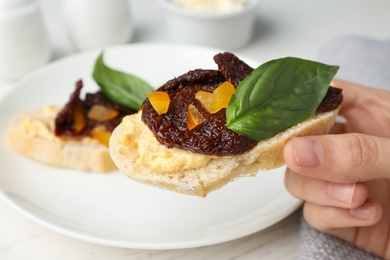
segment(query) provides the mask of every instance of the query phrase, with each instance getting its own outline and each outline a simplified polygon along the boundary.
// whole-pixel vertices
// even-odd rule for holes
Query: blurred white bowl
[[[171,39],[175,42],[200,45],[204,45],[229,50],[234,50],[242,47],[250,42],[254,30],[256,13],[259,1],[257,0],[249,0],[247,4],[238,10],[233,10],[229,12],[214,12],[208,11],[192,10],[177,6],[169,0],[157,0],[165,12],[166,26],[167,31]]]

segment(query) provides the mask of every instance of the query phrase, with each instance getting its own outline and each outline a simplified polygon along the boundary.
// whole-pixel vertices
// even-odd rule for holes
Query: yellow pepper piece
[[[99,122],[103,122],[111,120],[117,117],[119,113],[117,110],[108,108],[104,106],[100,105],[93,105],[91,109],[88,112],[87,116],[88,118]]]
[[[75,127],[76,132],[78,133],[83,130],[86,125],[86,119],[84,113],[84,108],[82,103],[80,102],[78,102],[75,106],[74,110],[73,111],[73,116]]]
[[[218,100],[216,100],[216,96],[212,93],[204,91],[198,91],[195,95],[195,99],[197,99],[208,112],[212,114],[217,112],[222,108],[219,104]]]
[[[164,114],[168,111],[169,106],[170,102],[170,98],[168,94],[168,93],[161,91],[155,91],[147,94],[147,96],[152,105],[155,110],[159,115]]]
[[[99,125],[95,127],[91,130],[90,136],[95,139],[100,143],[108,147],[111,134],[111,132],[107,130],[105,126],[101,125]]]
[[[196,99],[201,102],[202,106],[211,114],[213,114],[217,112],[223,108],[226,108],[229,102],[231,97],[234,93],[235,92],[235,88],[231,82],[225,81],[225,82],[215,89],[213,93],[202,91],[198,91],[195,96]]]
[[[226,81],[219,86],[219,87],[214,90],[214,94],[219,96],[220,97],[221,105],[224,108],[226,108],[230,100],[232,95],[235,93],[235,89],[234,85],[230,82],[228,81]]]
[[[206,120],[196,108],[194,105],[190,104],[189,104],[188,108],[187,117],[187,126],[190,131],[196,127],[197,126],[201,124]]]

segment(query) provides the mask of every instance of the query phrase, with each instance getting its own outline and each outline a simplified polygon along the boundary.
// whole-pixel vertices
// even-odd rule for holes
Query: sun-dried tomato
[[[136,113],[135,111],[120,105],[112,101],[99,91],[95,93],[87,93],[84,101],[80,98],[81,90],[83,86],[83,82],[80,80],[76,82],[76,86],[74,91],[70,96],[69,100],[58,114],[55,120],[55,134],[58,136],[67,136],[76,138],[79,137],[83,137],[91,135],[91,131],[97,126],[104,126],[106,130],[112,132],[115,127],[120,123],[125,115]],[[95,115],[88,117],[87,115],[93,106],[102,106],[106,108],[110,115],[104,115],[96,117]],[[114,118],[111,112],[114,111],[115,116]],[[103,116],[105,120],[101,120]]]

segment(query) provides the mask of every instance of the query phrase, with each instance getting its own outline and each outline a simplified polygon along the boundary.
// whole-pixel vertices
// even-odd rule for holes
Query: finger
[[[339,114],[345,117],[349,121],[359,125],[364,129],[365,124],[362,124],[362,119],[370,120],[375,122],[383,128],[382,130],[375,130],[380,132],[384,130],[388,133],[388,125],[390,114],[390,92],[367,87],[353,83],[336,79],[331,82],[336,86],[343,89],[343,101],[340,109]],[[366,128],[368,134],[371,129],[373,128]],[[379,136],[387,136],[389,135],[383,134]]]
[[[304,217],[309,224],[320,231],[336,235],[337,229],[344,228],[362,227],[374,225],[379,222],[383,214],[383,209],[380,203],[374,200],[368,200],[356,208],[350,209],[331,207],[310,203],[305,203],[303,213]]]
[[[352,183],[381,178],[390,178],[390,140],[388,139],[360,134],[344,134],[342,135],[326,135],[318,136],[296,137],[291,139],[286,145],[284,149],[284,158],[288,167],[295,172],[303,175],[328,181],[342,183]]]
[[[366,201],[368,193],[367,189],[364,183],[350,183],[344,184],[325,181],[308,177],[295,173],[287,168],[285,176],[285,185],[288,191],[295,197],[308,202],[318,204],[323,206],[327,206],[347,208],[356,208]]]
[[[342,105],[340,109],[340,114],[343,114],[344,111],[350,109],[348,108],[354,107],[355,101],[356,103],[357,98],[360,94],[360,86],[356,84],[349,82],[337,79],[333,79],[331,83],[331,85],[335,87],[340,88],[343,90],[343,100]]]
[[[340,109],[340,114],[344,114],[349,110],[352,108],[356,107],[356,103],[359,102],[360,98],[363,97],[367,96],[368,94],[373,95],[379,95],[383,94],[383,92],[369,87],[350,82],[338,79],[333,79],[331,83],[331,85],[342,89],[343,96],[343,100],[342,105]]]

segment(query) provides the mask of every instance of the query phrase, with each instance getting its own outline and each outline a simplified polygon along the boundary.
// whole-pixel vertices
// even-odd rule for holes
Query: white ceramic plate
[[[64,104],[74,89],[74,84],[80,77],[84,80],[85,91],[95,91],[99,89],[91,77],[93,66],[100,50],[78,54],[52,63],[22,80],[0,103],[0,163],[1,167],[0,182],[0,197],[24,215],[50,229],[75,238],[95,243],[120,247],[150,249],[166,249],[185,248],[209,245],[236,239],[261,230],[283,219],[299,207],[301,202],[289,195],[284,187],[283,180],[284,168],[259,173],[257,177],[242,178],[203,198],[179,194],[140,184],[129,179],[118,171],[108,174],[88,173],[48,166],[24,157],[11,149],[7,141],[7,122],[12,115],[27,109],[42,107],[48,104]],[[109,48],[105,51],[105,61],[110,66],[136,75],[143,78],[156,87],[174,77],[196,68],[216,68],[213,58],[217,50],[187,46],[146,44],[136,44]],[[260,63],[240,57],[254,67]]]

